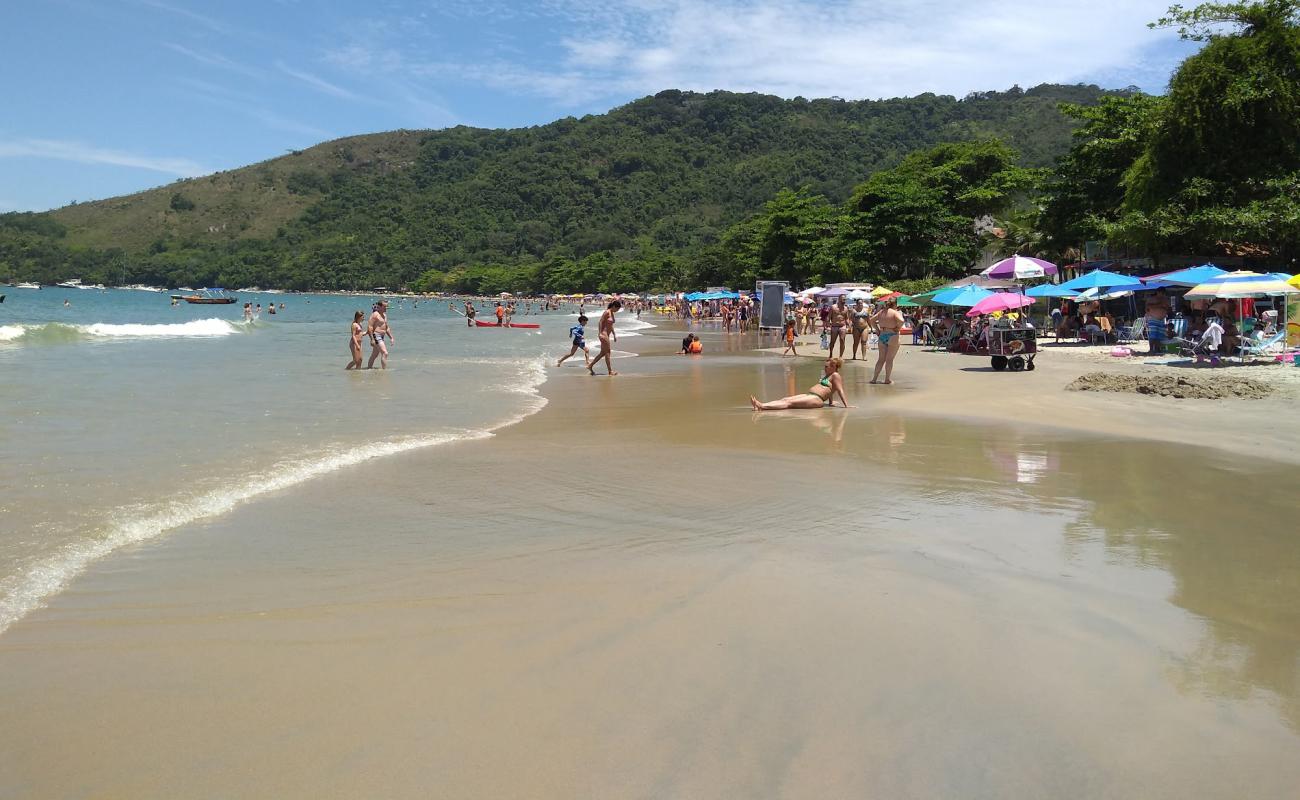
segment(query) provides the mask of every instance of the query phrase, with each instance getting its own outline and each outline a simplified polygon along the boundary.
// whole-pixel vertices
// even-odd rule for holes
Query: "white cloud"
[[[196,98],[254,119],[271,129],[294,134],[315,143],[333,138],[333,134],[326,130],[285,116],[268,108],[262,100],[224,86],[197,79],[183,77],[176,79],[177,83],[186,89],[187,97]]]
[[[176,43],[164,43],[165,47],[203,64],[216,67],[254,78],[259,78],[264,75],[261,71],[234,61],[218,53],[198,51]]]
[[[350,100],[356,100],[360,98],[354,92],[329,82],[311,73],[293,68],[282,62],[276,61],[276,67],[282,72],[301,81],[322,92],[337,97]]]
[[[169,4],[158,0],[134,0],[137,4],[179,16],[203,27],[218,33],[232,33],[232,28],[219,20],[193,11],[183,7]]]
[[[649,0],[633,4],[578,2],[563,4],[589,22],[562,41],[567,59],[558,73],[571,79],[577,74],[588,94],[598,96],[608,87],[640,94],[666,88],[754,90],[789,96],[883,97],[912,95],[928,91],[961,96],[970,91],[1049,82],[1066,82],[1140,63],[1144,50],[1169,35],[1151,33],[1144,24],[1165,10],[1167,0],[1006,0],[996,3],[959,3],[946,0],[841,0],[832,3],[803,0]]]
[[[195,177],[213,172],[190,159],[152,156],[98,147],[74,141],[41,139],[0,140],[0,157],[21,157],[54,159],[89,164],[98,164],[131,167],[182,177]]]
[[[326,55],[333,64],[365,74],[406,68],[420,75],[483,85],[575,106],[666,89],[757,91],[787,96],[866,98],[906,96],[929,92],[962,96],[972,91],[1091,79],[1103,75],[1121,85],[1139,81],[1148,85],[1175,60],[1152,64],[1151,54],[1174,38],[1169,32],[1151,32],[1145,24],[1165,11],[1169,0],[994,0],[978,3],[944,0],[548,0],[531,8],[534,17],[526,22],[536,49],[531,57],[490,51],[482,41],[463,43],[431,64],[418,46],[394,36],[386,38],[382,26]],[[505,27],[517,13],[483,2],[482,13],[495,13],[495,22]]]

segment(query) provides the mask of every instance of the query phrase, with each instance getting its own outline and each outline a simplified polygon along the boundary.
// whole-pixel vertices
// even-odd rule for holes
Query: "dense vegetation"
[[[71,206],[46,215],[0,214],[0,276],[48,281],[74,276],[91,281],[358,289],[378,285],[461,291],[612,291],[748,284],[759,278],[782,278],[798,284],[860,278],[897,284],[965,273],[984,248],[1073,260],[1086,240],[1103,240],[1142,255],[1243,256],[1293,272],[1300,248],[1300,0],[1264,0],[1171,8],[1158,22],[1206,45],[1177,68],[1166,97],[1059,85],[973,95],[962,100],[931,95],[886,101],[788,100],[754,94],[663,92],[601,115],[508,132],[458,128],[428,133],[400,132],[341,140],[255,166],[112,200]]]
[[[693,285],[698,274],[721,271],[719,248],[732,229],[789,186],[842,204],[862,181],[919,149],[943,142],[999,137],[1018,148],[1022,165],[1046,167],[1067,148],[1074,122],[1056,109],[1061,102],[1092,103],[1103,93],[1094,87],[1045,86],[955,98],[930,95],[885,101],[787,100],[757,94],[664,92],[603,114],[520,130],[451,129],[427,133],[399,132],[341,140],[243,169],[181,182],[130,197],[76,204],[46,215],[0,216],[0,276],[47,281],[74,276],[88,281],[307,288],[409,285],[424,274],[422,285],[434,288],[622,288]],[[45,221],[41,232],[31,230],[34,217]]]

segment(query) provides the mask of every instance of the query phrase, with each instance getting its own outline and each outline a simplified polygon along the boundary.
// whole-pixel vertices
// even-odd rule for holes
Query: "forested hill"
[[[805,187],[838,203],[874,171],[895,165],[910,152],[941,142],[997,136],[1019,152],[1023,166],[1047,166],[1068,149],[1075,122],[1058,111],[1059,102],[1093,104],[1105,93],[1094,86],[1047,86],[976,94],[960,99],[933,95],[877,101],[791,100],[756,94],[665,91],[604,113],[515,131],[456,128],[430,132],[400,131],[341,139],[246,168],[183,181],[127,197],[77,204],[48,214],[57,225],[37,226],[71,252],[81,250],[80,271],[117,278],[85,248],[120,248],[111,269],[160,282],[246,284],[300,288],[399,285],[429,270],[562,256],[571,258],[648,246],[680,257],[717,240],[725,229],[759,209],[783,187]],[[8,273],[37,278],[11,258]]]

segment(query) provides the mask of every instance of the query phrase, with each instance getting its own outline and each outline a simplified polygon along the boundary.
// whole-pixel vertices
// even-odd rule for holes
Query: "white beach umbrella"
[[[861,289],[854,289],[848,293],[847,297],[851,300],[870,300],[873,296],[872,292]]]

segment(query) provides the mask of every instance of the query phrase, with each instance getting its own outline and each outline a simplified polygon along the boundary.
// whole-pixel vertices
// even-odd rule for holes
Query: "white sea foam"
[[[53,322],[31,325],[12,325],[0,326],[0,342],[11,342],[22,339],[26,342],[39,343],[62,343],[109,338],[208,338],[228,336],[250,327],[248,323],[210,318],[183,323],[161,324],[143,324],[137,323],[115,324],[110,323],[72,324]]]
[[[208,318],[184,323],[164,324],[119,324],[97,323],[81,326],[76,326],[92,336],[108,337],[207,337],[228,336],[239,331],[238,323],[216,318]]]
[[[324,455],[285,461],[243,478],[237,484],[190,497],[144,507],[123,508],[106,515],[114,521],[100,537],[72,543],[16,575],[0,578],[0,633],[32,611],[43,606],[46,599],[64,589],[69,582],[95,562],[121,548],[155,539],[176,528],[220,516],[260,497],[297,486],[315,478],[371,460],[447,443],[488,438],[496,431],[520,421],[544,407],[547,401],[536,390],[546,379],[545,365],[540,359],[520,363],[519,379],[502,389],[526,395],[530,398],[521,411],[486,428],[417,435],[337,449]]]

